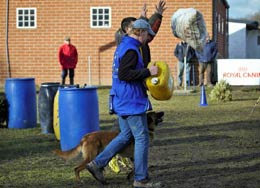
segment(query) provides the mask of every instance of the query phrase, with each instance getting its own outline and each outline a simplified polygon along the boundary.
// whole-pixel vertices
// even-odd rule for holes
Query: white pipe
[[[186,68],[187,64],[186,66],[187,60],[186,54],[184,57],[184,75],[183,79],[184,85],[184,90],[185,92],[187,87],[186,78]]]

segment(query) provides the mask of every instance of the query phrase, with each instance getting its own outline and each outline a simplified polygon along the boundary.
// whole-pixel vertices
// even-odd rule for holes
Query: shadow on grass
[[[233,102],[238,101],[257,101],[258,98],[238,98],[240,99],[236,98],[238,99],[232,99]]]
[[[209,188],[207,187],[216,188],[228,187],[237,188],[250,188],[248,187],[258,188],[260,180],[257,180],[257,175],[259,172],[260,167],[260,163],[252,165],[240,167],[217,167],[203,166],[203,168],[198,164],[187,164],[192,166],[192,168],[188,168],[185,163],[182,170],[175,170],[175,165],[165,165],[164,169],[157,173],[157,176],[166,181],[163,183],[170,185],[174,185],[174,187],[183,188],[181,187],[196,188],[200,187],[203,188]],[[254,174],[256,175],[246,177],[245,174]],[[174,170],[168,170],[172,168]]]
[[[230,137],[226,136],[213,136],[209,135],[207,136],[198,136],[190,137],[175,139],[170,139],[156,140],[153,142],[153,146],[165,146],[169,145],[184,144],[193,144],[201,142],[215,141],[216,140],[227,139]]]
[[[153,143],[153,150],[152,161],[163,156],[164,160],[160,160],[152,165],[150,170],[155,172],[157,177],[169,185],[173,185],[179,188],[184,187],[194,188],[201,187],[205,188],[207,184],[214,188],[225,187],[234,187],[238,188],[253,187],[258,188],[260,180],[257,175],[260,171],[260,155],[259,148],[260,144],[259,131],[260,120],[247,120],[234,122],[195,126],[183,126],[167,122],[165,127],[165,122],[157,132],[157,138]]]
[[[2,141],[0,144],[0,163],[4,160],[12,160],[21,158],[26,157],[32,157],[35,155],[42,155],[40,154],[46,155],[46,153],[50,153],[55,148],[59,147],[59,142],[55,139],[54,135],[41,135],[43,134],[35,136],[35,135],[28,136],[30,135],[25,135],[25,137],[17,138],[12,139],[7,142]]]
[[[159,130],[161,134],[162,133],[172,133],[189,131],[191,132],[198,131],[198,133],[203,133],[200,131],[225,131],[244,130],[250,130],[254,129],[258,130],[260,123],[260,119],[258,120],[239,121],[226,123],[216,124],[211,124],[200,126],[186,126],[186,127],[179,125],[175,124],[174,126],[173,124],[168,122],[161,125]],[[175,127],[173,128],[164,128],[165,126],[169,127]]]
[[[214,165],[222,164],[231,162],[233,163],[244,162],[248,162],[252,160],[259,159],[260,157],[260,152],[255,152],[253,153],[245,154],[229,156],[227,157],[219,157],[221,158],[203,160],[189,161],[178,163],[167,163],[159,166],[155,165],[151,168],[157,168],[157,166],[160,170],[172,168],[188,168],[192,167],[193,168],[202,167],[203,165],[207,166]],[[260,170],[260,168],[252,168],[249,164],[247,168],[253,170]],[[221,168],[231,168],[227,166],[223,167]],[[260,163],[255,164],[259,167]]]

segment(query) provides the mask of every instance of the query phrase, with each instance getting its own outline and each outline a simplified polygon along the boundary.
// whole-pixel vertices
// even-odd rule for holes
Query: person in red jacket
[[[73,85],[74,83],[74,71],[76,67],[78,60],[78,55],[76,47],[73,45],[71,43],[70,37],[65,37],[64,42],[64,44],[59,47],[59,51],[58,55],[60,66],[61,64],[62,71],[61,75],[62,81],[62,85],[65,85],[65,81],[69,71],[70,85]]]

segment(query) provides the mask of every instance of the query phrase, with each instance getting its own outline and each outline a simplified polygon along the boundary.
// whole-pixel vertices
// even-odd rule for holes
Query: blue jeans
[[[94,160],[96,165],[101,168],[105,167],[112,158],[114,156],[121,150],[129,144],[134,137],[135,142],[134,155],[134,165],[135,175],[134,179],[137,181],[143,180],[148,178],[148,161],[149,139],[149,134],[147,124],[147,116],[145,112],[144,114],[128,116],[127,118],[119,117],[119,124],[121,131],[118,136],[111,141],[106,147],[103,152],[100,153]]]
[[[180,86],[182,85],[182,81],[184,72],[184,62],[180,62],[179,60],[178,65],[178,85]],[[186,63],[186,82],[189,87],[190,84],[190,75],[191,65],[190,63]]]

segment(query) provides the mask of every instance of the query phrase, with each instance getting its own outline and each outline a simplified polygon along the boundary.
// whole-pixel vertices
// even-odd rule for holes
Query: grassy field
[[[160,181],[168,188],[260,188],[260,104],[256,105],[253,114],[251,112],[260,94],[259,88],[249,87],[235,87],[233,90],[233,101],[224,103],[211,102],[207,96],[209,106],[205,107],[199,106],[200,102],[200,92],[198,87],[197,92],[187,95],[179,95],[175,94],[169,101],[157,101],[151,99],[155,111],[165,111],[164,122],[156,130],[156,134],[155,139],[150,149],[149,168],[151,178],[155,180]],[[23,129],[17,130],[0,128],[0,188],[7,188],[84,188],[101,187],[86,170],[81,173],[82,181],[76,182],[74,174],[74,168],[78,162],[79,158],[66,163],[52,153],[52,150],[61,146],[53,134],[42,134],[39,124],[38,127],[33,129]],[[107,105],[108,89],[98,89],[100,126],[101,130],[110,129],[115,117],[108,114]],[[105,175],[110,183],[107,187],[116,188],[116,187],[123,188],[132,187],[132,182],[125,181],[126,173],[116,174],[106,169]],[[207,95],[211,91],[207,88]]]

